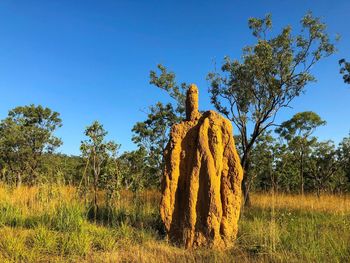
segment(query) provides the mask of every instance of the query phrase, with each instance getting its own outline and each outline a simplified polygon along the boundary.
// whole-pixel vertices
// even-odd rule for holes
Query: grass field
[[[144,191],[137,199],[129,192],[122,192],[120,200],[115,204],[115,209],[109,220],[102,211],[97,224],[90,220],[89,212],[84,203],[77,195],[75,188],[52,186],[24,187],[12,189],[5,186],[0,186],[0,262],[199,262],[203,261],[208,262],[350,262],[350,196],[323,196],[319,199],[314,195],[303,196],[256,194],[252,196],[252,207],[244,210],[239,223],[239,234],[236,246],[224,251],[217,251],[208,249],[196,250],[185,250],[168,244],[165,239],[158,212],[159,194],[153,191]]]

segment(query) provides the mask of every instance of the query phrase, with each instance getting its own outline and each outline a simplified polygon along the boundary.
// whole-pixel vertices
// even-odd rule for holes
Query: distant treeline
[[[0,163],[1,181],[14,186],[23,184],[32,185],[47,183],[57,183],[74,185],[82,188],[95,186],[96,190],[113,188],[110,193],[117,193],[119,188],[126,188],[137,191],[143,188],[159,188],[162,171],[162,160],[152,152],[141,146],[138,150],[118,154],[119,145],[113,142],[106,142],[104,137],[107,133],[99,123],[95,122],[85,130],[86,140],[81,143],[81,156],[70,156],[54,152],[63,142],[54,136],[55,130],[63,124],[58,113],[41,106],[30,105],[16,108],[10,111],[7,118],[0,122]],[[332,141],[319,141],[312,135],[316,128],[326,123],[316,113],[310,112],[297,113],[291,120],[282,123],[274,132],[267,132],[260,136],[251,154],[250,180],[249,185],[253,191],[273,191],[293,193],[316,192],[319,196],[322,192],[335,193],[347,193],[350,189],[350,135],[342,140],[337,147]],[[237,146],[241,145],[241,136],[235,136]],[[237,148],[242,156],[242,148]]]
[[[81,143],[81,156],[76,156],[57,153],[57,148],[62,145],[62,140],[53,134],[62,124],[59,113],[40,106],[31,105],[18,107],[9,111],[8,117],[0,121],[0,173],[1,181],[7,184],[17,186],[24,185],[34,185],[46,183],[59,183],[80,186],[91,182],[99,186],[106,184],[108,180],[114,180],[113,176],[118,178],[117,184],[127,188],[135,190],[144,187],[159,186],[159,178],[150,175],[154,173],[148,163],[145,149],[141,148],[135,151],[118,154],[119,145],[113,142],[106,142],[105,137],[107,133],[99,123],[95,122],[85,129],[86,140]]]

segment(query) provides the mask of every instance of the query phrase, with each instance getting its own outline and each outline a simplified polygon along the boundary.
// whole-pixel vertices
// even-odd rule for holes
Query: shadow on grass
[[[127,208],[123,207],[116,208],[118,207],[98,206],[96,217],[92,205],[87,210],[86,217],[88,221],[92,223],[96,223],[105,226],[115,228],[125,225],[131,226],[137,230],[148,230],[152,232],[156,233],[158,239],[164,239],[166,232],[163,223],[162,223],[158,209],[153,209],[150,211],[145,208],[145,204],[137,201],[133,207]]]

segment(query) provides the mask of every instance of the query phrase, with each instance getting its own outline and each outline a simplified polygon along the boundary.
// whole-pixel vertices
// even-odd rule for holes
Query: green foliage
[[[295,160],[295,156],[288,146],[289,145],[283,144],[279,144],[277,147],[277,151],[275,154],[275,169],[276,187],[276,191],[280,192],[293,193],[298,193],[300,188],[300,182],[299,165]]]
[[[338,160],[334,143],[331,141],[324,142],[316,143],[313,150],[308,164],[309,170],[309,175],[317,191],[317,195],[320,196],[321,190],[325,188],[327,184],[332,184],[333,178],[336,174],[340,168],[340,164]]]
[[[84,181],[84,192],[89,191],[91,188],[90,184],[92,184],[93,192],[93,214],[96,222],[98,210],[98,191],[100,187],[107,188],[108,205],[115,196],[119,186],[120,174],[117,156],[117,152],[120,146],[112,141],[106,142],[105,139],[107,132],[99,122],[96,121],[86,128],[85,135],[89,138],[82,142],[80,148],[82,153],[82,157],[86,159],[86,165],[82,180]],[[92,177],[92,183],[90,183],[90,177]],[[101,173],[105,171],[105,174]]]
[[[350,84],[350,63],[345,60],[346,59],[341,59],[340,61],[339,59],[339,64],[341,67],[340,72],[343,76],[343,79],[345,83]]]
[[[169,130],[171,126],[180,121],[179,115],[178,116],[170,103],[164,105],[159,101],[155,106],[151,106],[146,120],[142,122],[137,122],[134,126],[132,130],[133,134],[132,140],[138,145],[140,149],[144,149],[148,152],[143,161],[149,166],[151,175],[156,178],[152,181],[159,181],[164,164],[163,161],[163,153],[165,148],[168,141]]]
[[[154,185],[158,186],[164,166],[163,153],[167,143],[170,129],[174,124],[183,120],[185,113],[185,107],[186,91],[188,87],[185,82],[178,86],[175,80],[175,74],[172,72],[168,72],[165,66],[159,64],[157,67],[159,71],[159,75],[156,71],[150,71],[150,84],[151,84],[167,92],[174,101],[174,104],[170,103],[165,104],[158,102],[154,105],[149,107],[149,111],[146,120],[142,122],[137,122],[132,129],[133,135],[132,140],[141,148],[145,149],[147,152],[144,161],[149,168],[149,178]]]
[[[308,158],[311,153],[311,147],[316,144],[317,140],[315,137],[310,137],[317,127],[318,127],[327,123],[319,117],[320,116],[313,112],[309,111],[306,112],[301,112],[296,114],[289,120],[282,123],[275,131],[283,138],[287,141],[288,147],[294,156],[294,160],[299,164],[300,190],[301,194],[304,194],[304,188],[305,180],[304,176],[305,170],[305,162]]]
[[[122,167],[123,179],[123,183],[127,189],[131,189],[134,193],[139,191],[146,187],[151,187],[155,185],[159,185],[159,177],[154,176],[153,169],[144,161],[148,159],[147,151],[142,146],[137,150],[123,153],[119,159]]]
[[[276,176],[274,170],[274,165],[278,148],[280,145],[276,143],[275,139],[271,135],[271,133],[266,133],[260,136],[252,152],[252,168],[251,166],[253,176],[250,178],[252,181],[256,180],[256,184],[259,185],[255,187],[261,190],[265,190],[276,189]],[[249,185],[251,185],[251,181]]]
[[[241,61],[226,57],[221,68],[222,73],[209,73],[208,78],[211,83],[210,90],[212,103],[218,111],[234,122],[240,132],[243,153],[241,160],[245,173],[243,188],[245,195],[245,199],[248,199],[250,161],[250,153],[259,136],[275,123],[276,114],[283,108],[288,107],[291,101],[302,93],[308,83],[315,80],[310,70],[319,60],[330,55],[335,52],[335,47],[330,41],[326,29],[326,25],[310,13],[305,15],[301,21],[302,31],[298,34],[293,36],[291,26],[285,26],[278,35],[269,37],[272,26],[271,16],[269,15],[262,19],[253,18],[249,19],[249,26],[256,40],[256,44],[244,48]],[[250,136],[249,127],[253,128]]]
[[[44,154],[42,160],[42,166],[40,172],[40,180],[42,183],[63,184],[78,185],[81,179],[81,176],[83,172],[84,164],[84,160],[80,156],[76,156],[72,155],[71,156],[59,153],[55,153],[53,154]]]
[[[185,113],[185,105],[187,85],[186,83],[182,83],[181,85],[178,85],[175,80],[175,73],[167,71],[166,67],[160,64],[156,66],[160,72],[159,76],[156,71],[151,71],[150,74],[150,84],[152,84],[161,89],[165,90],[170,96],[172,98],[177,102],[176,112],[179,113],[182,117]]]
[[[277,133],[284,138],[289,141],[296,137],[308,138],[314,131],[318,127],[327,123],[319,117],[320,116],[315,113],[311,111],[307,111],[305,112],[301,112],[296,114],[289,120],[282,123],[276,130]]]
[[[275,131],[280,135],[279,139],[272,136],[270,132],[262,134],[258,139],[251,153],[251,175],[250,188],[256,191],[268,191],[292,193],[316,192],[319,197],[322,192],[335,193],[346,193],[349,189],[349,167],[350,145],[348,138],[344,138],[337,149],[332,141],[323,141],[319,142],[312,134],[319,125],[324,125],[325,123],[318,115],[312,112],[304,112],[296,114],[289,120],[281,124]]]
[[[338,154],[341,166],[348,183],[350,183],[350,133],[349,136],[344,138],[343,139],[340,143],[339,146],[338,150]]]
[[[38,176],[40,168],[42,167],[44,153],[49,154],[62,144],[61,140],[53,135],[55,130],[62,125],[59,113],[55,112],[48,108],[44,108],[41,106],[30,105],[30,106],[17,107],[8,112],[8,117],[1,121],[0,126],[0,156],[2,167],[3,176],[8,183],[15,183],[19,185],[23,182],[31,184],[37,183],[39,179]]]

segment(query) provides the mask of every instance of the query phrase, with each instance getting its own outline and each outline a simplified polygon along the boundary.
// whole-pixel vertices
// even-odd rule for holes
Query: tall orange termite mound
[[[161,217],[166,229],[169,239],[188,248],[201,246],[220,247],[231,245],[236,237],[238,228],[238,221],[241,203],[241,183],[243,174],[238,154],[236,150],[230,121],[213,111],[208,111],[201,114],[198,110],[198,88],[192,84],[187,93],[186,106],[186,120],[172,127],[169,142],[164,153],[165,163],[165,169],[162,182],[162,194],[160,208]]]

